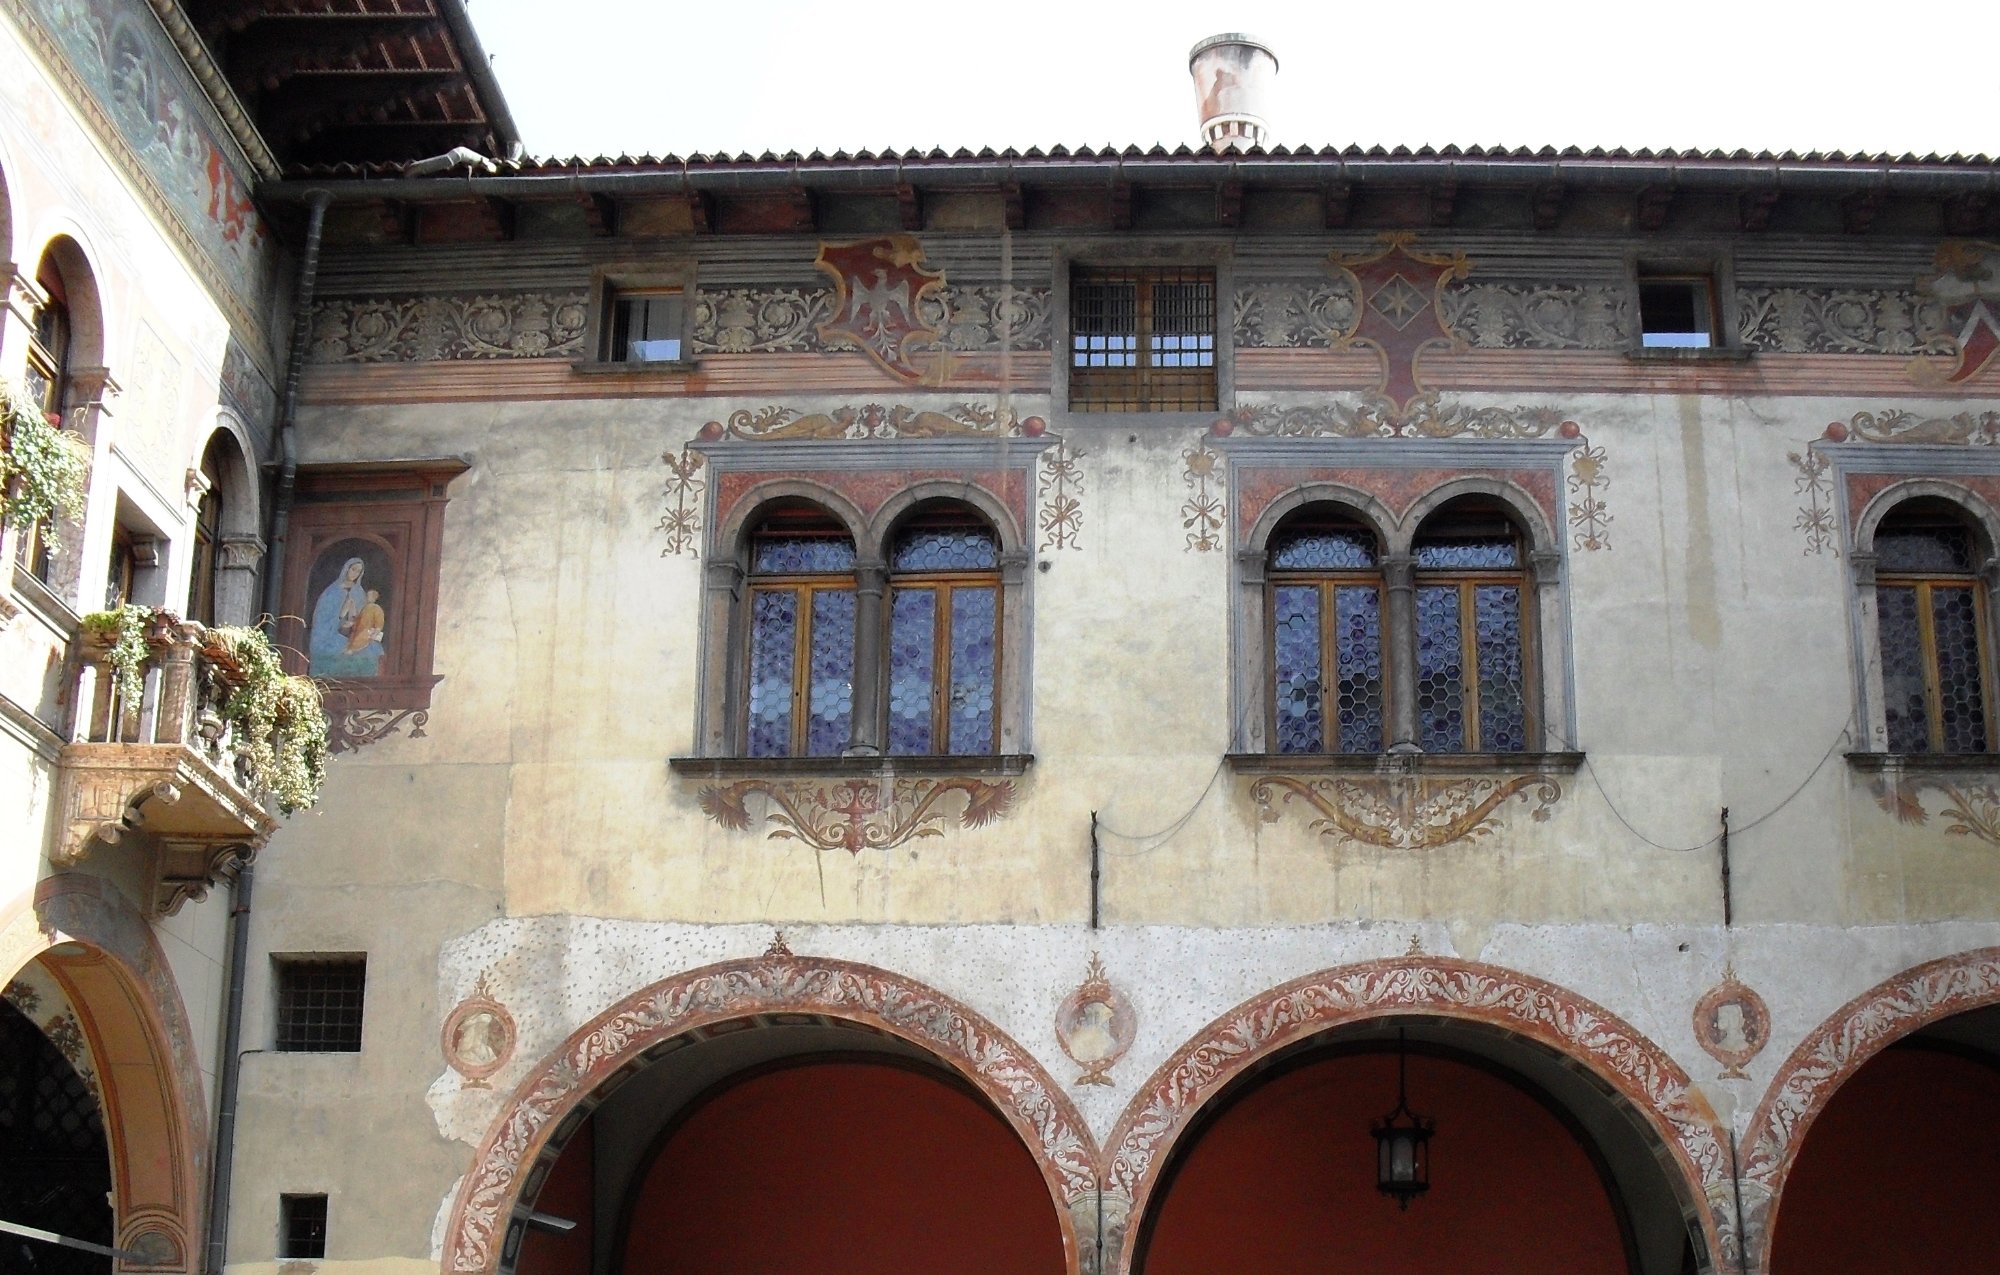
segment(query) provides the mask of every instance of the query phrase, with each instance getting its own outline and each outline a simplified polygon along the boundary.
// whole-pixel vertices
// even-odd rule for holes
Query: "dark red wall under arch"
[[[1561,1121],[1527,1093],[1484,1069],[1449,1059],[1412,1054],[1408,1060],[1410,1106],[1433,1120],[1431,1190],[1403,1212],[1377,1189],[1373,1122],[1396,1104],[1396,1058],[1391,1052],[1329,1058],[1288,1071],[1244,1095],[1202,1132],[1167,1186],[1143,1258],[1143,1275],[1210,1275],[1223,1271],[1255,1271],[1262,1275],[1327,1275],[1340,1272],[1393,1271],[1401,1275],[1437,1275],[1569,1272],[1616,1275],[1628,1269],[1623,1233],[1595,1164]]]
[[[901,1066],[843,1061],[794,1066],[757,1075],[723,1090],[693,1112],[669,1139],[644,1177],[627,1233],[622,1270],[643,1275],[735,1275],[757,1271],[793,1271],[824,1275],[879,1275],[886,1271],[919,1270],[945,1275],[1062,1275],[1066,1267],[1060,1222],[1046,1181],[1015,1131],[974,1096],[940,1079]]]
[[[1772,1275],[1873,1275],[1885,1271],[1937,1272],[1990,1270],[2000,1263],[2000,1067],[1933,1048],[1885,1049],[1842,1084],[1809,1129],[1778,1203],[1771,1261]]]

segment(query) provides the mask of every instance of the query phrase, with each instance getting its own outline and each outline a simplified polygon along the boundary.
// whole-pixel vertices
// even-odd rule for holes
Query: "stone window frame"
[[[716,548],[705,567],[701,652],[701,694],[697,696],[696,737],[702,758],[809,767],[835,762],[841,757],[880,758],[896,762],[968,763],[975,756],[1017,756],[1027,754],[1031,625],[1028,566],[1032,558],[1025,532],[1000,500],[972,484],[943,479],[923,479],[901,488],[870,516],[828,485],[801,477],[773,477],[747,490],[712,539]],[[885,754],[889,547],[907,517],[937,502],[959,504],[982,517],[999,538],[1000,612],[997,751],[992,754]],[[748,758],[745,694],[748,656],[751,534],[773,507],[801,502],[815,506],[847,531],[856,548],[856,623],[853,737],[849,748],[836,757]]]
[[[1053,247],[1051,262],[1050,353],[1050,399],[1054,420],[1102,424],[1121,421],[1165,426],[1208,423],[1233,409],[1235,402],[1234,366],[1235,336],[1231,315],[1234,292],[1234,264],[1231,244],[1219,241],[1169,241],[1156,243],[1121,240],[1061,242]],[[1072,411],[1070,378],[1072,349],[1071,310],[1072,265],[1095,269],[1124,269],[1129,270],[1207,268],[1214,270],[1216,317],[1214,361],[1216,409],[1192,411]]]
[[[1873,495],[1855,519],[1849,561],[1852,613],[1857,655],[1857,695],[1864,745],[1850,756],[1921,759],[1925,764],[1950,764],[1953,759],[1969,759],[1968,764],[1987,766],[2000,762],[2000,751],[1904,754],[1889,750],[1877,587],[1878,567],[1875,539],[1882,525],[1898,508],[1916,500],[1935,500],[1956,508],[1972,532],[1976,564],[1972,573],[1980,588],[1979,605],[1987,639],[1980,672],[1984,697],[1990,716],[2000,691],[2000,582],[2000,511],[1966,485],[1938,477],[1913,476],[1892,483]],[[1988,717],[1989,738],[2000,727]]]
[[[693,317],[697,294],[697,266],[692,259],[679,260],[607,263],[594,268],[591,274],[582,339],[583,355],[571,365],[576,372],[596,374],[611,373],[639,374],[660,373],[683,375],[696,368],[692,342]],[[608,347],[613,309],[622,293],[678,290],[682,297],[682,351],[680,359],[633,362],[611,358]]]
[[[1626,356],[1642,362],[1741,361],[1750,358],[1754,351],[1743,342],[1737,318],[1737,293],[1733,253],[1724,245],[1676,244],[1664,252],[1642,248],[1626,252],[1626,290],[1633,324]],[[1658,277],[1703,278],[1709,282],[1715,322],[1712,344],[1706,347],[1645,346],[1640,299],[1641,281]]]
[[[1319,759],[1399,757],[1473,759],[1534,757],[1575,748],[1562,732],[1571,721],[1570,665],[1561,537],[1530,495],[1512,482],[1482,474],[1467,474],[1432,486],[1399,517],[1371,493],[1350,485],[1331,481],[1302,483],[1272,500],[1247,533],[1236,557],[1236,721],[1231,754],[1245,758],[1273,758],[1295,767]],[[1467,496],[1486,497],[1515,524],[1523,544],[1522,576],[1533,600],[1526,608],[1525,657],[1533,661],[1529,693],[1533,723],[1530,749],[1519,753],[1425,753],[1418,745],[1414,672],[1416,655],[1414,539],[1426,520],[1449,502]],[[1381,620],[1385,689],[1383,754],[1274,753],[1268,574],[1271,535],[1296,511],[1323,505],[1371,530],[1377,537],[1385,603]]]

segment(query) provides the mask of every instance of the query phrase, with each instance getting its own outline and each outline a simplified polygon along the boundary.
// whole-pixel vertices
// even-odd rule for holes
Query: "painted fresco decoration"
[[[315,361],[369,363],[583,356],[587,310],[587,295],[580,291],[319,299],[314,308],[312,355]]]
[[[660,556],[697,556],[701,529],[701,504],[706,485],[700,474],[706,462],[705,457],[690,445],[677,452],[664,452],[661,459],[669,471],[665,491],[666,509],[656,528],[666,534],[666,542]]]
[[[695,354],[816,353],[854,348],[849,337],[823,335],[822,329],[833,322],[838,305],[836,292],[825,288],[741,287],[700,291],[692,312],[689,335]],[[1050,347],[1051,292],[1048,288],[1001,285],[955,285],[947,283],[918,295],[915,313],[920,327],[937,330],[945,350],[968,353],[1002,350],[1043,351]]]
[[[1350,283],[1357,300],[1352,327],[1341,333],[1333,349],[1359,348],[1372,351],[1378,360],[1379,376],[1373,392],[1387,402],[1391,417],[1401,419],[1436,392],[1422,378],[1421,361],[1426,352],[1462,349],[1465,344],[1448,322],[1442,298],[1447,281],[1466,279],[1473,266],[1463,250],[1445,254],[1414,249],[1415,236],[1407,231],[1381,235],[1382,249],[1368,254],[1333,253],[1328,264],[1337,276]]]
[[[1630,298],[1625,288],[1609,285],[1530,281],[1453,282],[1448,282],[1440,295],[1444,324],[1473,349],[1622,350],[1629,346],[1633,327]],[[1260,281],[1237,287],[1234,298],[1234,332],[1237,348],[1338,348],[1356,323],[1356,295],[1351,278],[1337,277],[1330,282]]]
[[[250,196],[254,175],[149,9],[108,0],[3,0],[40,51],[67,74],[69,90],[124,162],[119,165],[182,235],[238,304],[239,320],[252,314],[266,295],[272,263],[266,250],[266,230]]]
[[[1072,450],[1066,440],[1058,438],[1054,447],[1043,453],[1037,490],[1040,506],[1038,517],[1042,538],[1039,546],[1045,551],[1081,548],[1084,506],[1081,498],[1084,482],[1081,461],[1087,453],[1079,449]]]
[[[1786,456],[1795,473],[1794,486],[1801,503],[1793,525],[1805,538],[1804,556],[1841,555],[1834,503],[1834,449],[1846,444],[1919,445],[1979,448],[2000,445],[2000,411],[1962,412],[1947,416],[1929,416],[1899,408],[1877,412],[1861,411],[1846,421],[1830,422],[1820,437]]]
[[[95,1098],[102,1104],[104,1097],[99,1078],[94,1069],[88,1043],[79,1017],[57,981],[41,963],[31,962],[19,970],[0,992],[0,997],[30,1021],[71,1066]]]
[[[1697,1042],[1709,1055],[1724,1066],[1721,1077],[1727,1079],[1745,1079],[1747,1074],[1741,1069],[1764,1048],[1770,1038],[1770,1017],[1768,1007],[1760,995],[1738,980],[1732,967],[1726,967],[1723,981],[1704,995],[1698,1002],[1693,1013],[1693,1024]]]
[[[1933,818],[1948,821],[1944,832],[1949,836],[1964,837],[2000,848],[2000,786],[1992,782],[1960,782],[1943,776],[1902,773],[1877,779],[1873,786],[1873,796],[1880,809],[1904,825],[1927,827]],[[1926,794],[1938,799],[1935,815],[1923,802]]]
[[[963,777],[832,780],[747,780],[702,788],[696,797],[704,814],[718,826],[733,831],[749,831],[753,824],[752,805],[761,807],[768,840],[799,840],[820,851],[840,849],[855,855],[865,849],[891,849],[912,840],[944,836],[947,819],[960,829],[978,829],[1006,817],[1013,805],[1017,790],[1010,779],[994,783]]]
[[[334,542],[322,550],[309,575],[308,595],[315,599],[309,618],[307,655],[309,675],[320,678],[372,678],[380,675],[388,626],[387,611],[397,603],[387,555],[379,542],[359,538]]]
[[[1221,455],[1202,442],[1183,452],[1185,466],[1182,478],[1188,493],[1179,510],[1186,541],[1186,552],[1217,552],[1223,547],[1224,504],[1223,495],[1225,482]]]
[[[1908,366],[1911,378],[1920,384],[1957,384],[1978,375],[2000,356],[2000,244],[1976,241],[1955,240],[1942,243],[1936,252],[1934,273],[1919,278],[1918,288],[1944,306],[1947,331],[1956,341],[1951,362],[1921,357],[1912,360]]]
[[[1940,300],[1919,289],[1817,288],[1739,285],[1735,290],[1737,302],[1737,330],[1746,349],[1789,353],[1889,355],[1950,354],[1957,345],[1948,328],[1948,309]]]
[[[944,272],[927,267],[923,248],[914,235],[898,234],[847,243],[822,243],[814,264],[833,281],[832,317],[818,326],[821,338],[850,341],[893,377],[908,383],[940,384],[949,376],[952,360],[942,345],[943,331],[926,320],[921,303],[945,284]]]
[[[1562,785],[1554,775],[1539,773],[1509,776],[1262,776],[1249,786],[1261,822],[1275,824],[1302,807],[1307,814],[1309,831],[1322,838],[1396,850],[1426,850],[1493,835],[1509,800],[1518,798],[1535,822],[1546,822],[1563,795]]]
[[[314,676],[325,694],[332,751],[345,753],[407,728],[411,739],[424,738],[434,686],[444,679],[432,671],[444,513],[449,481],[466,468],[463,462],[445,459],[393,470],[335,465],[302,469],[286,547],[285,590],[276,638],[289,671]]]
[[[1040,437],[1045,433],[1046,423],[1038,416],[1019,421],[1010,410],[965,402],[939,410],[868,402],[814,413],[778,405],[732,412],[726,421],[707,421],[697,436],[700,441],[713,442],[728,438],[747,440],[830,440]]]
[[[1067,995],[1057,1011],[1055,1025],[1058,1041],[1065,1054],[1083,1070],[1073,1084],[1107,1086],[1115,1084],[1108,1071],[1127,1052],[1135,1036],[1136,1016],[1129,1002],[1110,984],[1099,956],[1093,952],[1083,982]]]
[[[446,1018],[441,1034],[441,1049],[448,1064],[463,1077],[466,1088],[487,1088],[487,1080],[511,1060],[519,1033],[512,1015],[492,995],[486,975],[481,973],[471,995],[457,1005]]]

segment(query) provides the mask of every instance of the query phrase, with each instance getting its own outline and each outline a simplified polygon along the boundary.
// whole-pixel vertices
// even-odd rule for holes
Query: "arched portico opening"
[[[201,1185],[207,1168],[202,1093],[187,1015],[164,958],[142,916],[106,882],[83,874],[65,873],[43,880],[33,899],[0,920],[0,982],[40,987],[43,1008],[64,1021],[54,1042],[87,1083],[100,1114],[110,1191],[109,1230],[112,1246],[145,1257],[133,1268],[164,1272],[192,1272],[199,1258]],[[34,1041],[16,1032],[15,1044],[30,1049]]]
[[[1042,1236],[1021,1253],[1022,1270],[1074,1271],[1078,1246],[1073,1218],[1094,1187],[1093,1145],[1068,1099],[1027,1053],[984,1019],[935,991],[872,967],[779,954],[692,971],[639,992],[580,1028],[519,1085],[482,1144],[454,1205],[445,1232],[445,1269],[453,1274],[616,1275],[634,1242],[649,1256],[664,1245],[694,1244],[706,1260],[745,1261],[710,1224],[660,1235],[656,1170],[672,1181],[688,1138],[727,1141],[730,1132],[782,1145],[800,1142],[800,1127],[785,1127],[784,1113],[827,1136],[850,1137],[874,1115],[902,1109],[908,1121],[884,1122],[873,1143],[900,1156],[902,1180],[921,1183],[923,1152],[907,1136],[929,1126],[983,1147],[975,1175],[1003,1183],[1018,1208],[1024,1182],[1038,1184],[1040,1208],[1014,1214]],[[589,1213],[589,1255],[533,1222],[536,1212],[583,1223],[559,1209]],[[785,1227],[800,1222],[780,1195],[762,1200],[763,1225]],[[739,1147],[746,1175],[764,1149]],[[845,1218],[850,1228],[869,1224],[866,1209]],[[908,1260],[936,1267],[934,1256],[915,1251]]]
[[[1580,1165],[1578,1198],[1602,1191],[1612,1227],[1631,1233],[1619,1241],[1626,1268],[1650,1274],[1718,1270],[1728,1193],[1728,1156],[1713,1113],[1671,1059],[1638,1032],[1595,1004],[1546,982],[1492,966],[1440,958],[1405,957],[1324,971],[1275,988],[1211,1023],[1152,1077],[1122,1117],[1112,1139],[1106,1186],[1113,1271],[1146,1270],[1155,1228],[1173,1226],[1170,1183],[1184,1168],[1195,1173],[1205,1127],[1220,1131],[1239,1099],[1252,1118],[1260,1080],[1275,1086],[1263,1102],[1296,1127],[1315,1103],[1311,1092],[1287,1094],[1268,1076],[1279,1069],[1296,1069],[1295,1089],[1310,1091],[1316,1078],[1307,1069],[1345,1057],[1374,1059],[1340,1065],[1364,1078],[1402,1026],[1427,1067],[1448,1065],[1502,1086],[1516,1133],[1532,1128],[1546,1155]],[[1379,1103],[1381,1116],[1395,1103],[1393,1090]],[[1289,1138],[1318,1136],[1311,1126]]]
[[[2000,1247],[2000,1225],[1990,1204],[2000,1190],[2000,1156],[1991,1133],[2000,1126],[2000,948],[1985,948],[1929,962],[1892,977],[1852,1000],[1820,1025],[1786,1058],[1753,1120],[1743,1163],[1752,1270],[1773,1272],[1975,1268]]]
[[[1205,1106],[1177,1147],[1135,1235],[1134,1270],[1151,1275],[1191,1275],[1236,1264],[1275,1275],[1342,1269],[1427,1273],[1569,1270],[1638,1275],[1678,1275],[1698,1268],[1698,1241],[1649,1145],[1613,1098],[1550,1050],[1503,1031],[1461,1019],[1380,1018],[1307,1039],[1250,1069]],[[1431,1122],[1429,1189],[1405,1207],[1379,1190],[1374,1125],[1398,1105],[1405,1079],[1409,1108]]]

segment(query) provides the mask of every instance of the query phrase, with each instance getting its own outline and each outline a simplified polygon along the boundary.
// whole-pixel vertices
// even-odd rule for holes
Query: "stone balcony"
[[[157,613],[147,625],[148,655],[142,667],[142,692],[134,699],[119,689],[110,666],[110,647],[86,633],[82,638],[72,739],[60,749],[58,783],[58,843],[49,856],[57,866],[71,866],[108,847],[137,857],[156,913],[171,914],[190,898],[197,899],[261,848],[278,825],[262,791],[250,781],[243,740],[222,709],[231,690],[242,684],[242,673],[202,626]]]

